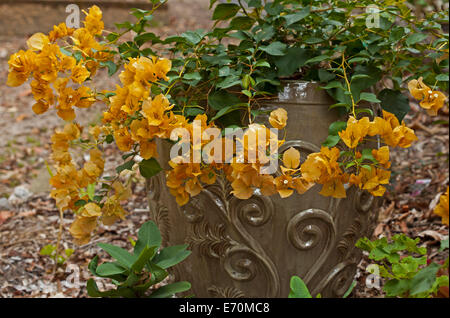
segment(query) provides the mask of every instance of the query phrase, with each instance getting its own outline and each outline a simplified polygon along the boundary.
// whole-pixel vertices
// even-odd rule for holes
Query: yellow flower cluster
[[[412,130],[399,122],[393,114],[383,111],[383,117],[377,117],[371,122],[367,116],[358,120],[353,117],[349,118],[346,129],[340,132],[339,135],[347,147],[355,153],[351,164],[345,163],[351,169],[348,173],[343,167],[344,162],[339,162],[341,151],[336,147],[330,148],[322,147],[320,152],[310,154],[301,165],[300,158],[300,152],[294,148],[290,148],[284,152],[282,157],[281,174],[275,177],[269,174],[261,174],[261,168],[271,159],[267,155],[268,144],[260,150],[257,143],[258,135],[270,135],[270,131],[266,126],[259,124],[251,124],[245,133],[241,142],[244,146],[244,158],[233,157],[232,164],[176,164],[171,162],[172,170],[167,173],[167,184],[171,192],[176,198],[179,205],[185,205],[192,196],[198,195],[206,184],[214,183],[218,174],[218,170],[222,170],[227,178],[231,183],[233,195],[240,199],[249,199],[257,189],[264,195],[268,196],[277,193],[283,198],[289,197],[296,191],[300,194],[304,193],[317,183],[322,185],[321,195],[339,198],[346,198],[345,184],[354,185],[376,196],[382,196],[387,188],[383,186],[389,183],[390,175],[389,146],[408,147],[417,138]],[[361,160],[357,162],[362,156],[361,152],[356,151],[356,147],[364,142],[368,137],[373,137],[379,135],[388,146],[384,146],[379,149],[373,149],[371,153],[373,160],[370,164],[364,164]],[[280,108],[271,112],[269,122],[274,128],[282,129],[286,126],[287,118],[287,113],[284,109]],[[251,162],[247,156],[250,150],[257,150],[257,162]],[[203,129],[208,127],[205,120]],[[276,139],[279,145],[284,142]]]
[[[355,148],[368,136],[374,136],[379,135],[385,144],[392,147],[399,147],[406,148],[410,147],[413,141],[418,140],[413,130],[407,127],[403,121],[401,125],[395,115],[383,110],[383,118],[377,117],[371,122],[368,117],[364,117],[358,120],[351,116],[348,120],[346,129],[338,133],[345,144],[351,149]]]
[[[8,86],[19,86],[24,84],[32,75],[33,79],[30,84],[33,95],[36,101],[32,108],[36,114],[45,113],[51,106],[55,104],[58,116],[67,121],[75,120],[75,112],[73,107],[84,108],[90,107],[96,100],[94,94],[90,88],[85,86],[74,88],[73,84],[80,85],[94,75],[101,62],[113,58],[106,46],[102,45],[94,38],[103,31],[102,13],[98,7],[94,6],[89,10],[84,23],[86,27],[73,30],[62,23],[54,28],[48,35],[41,33],[36,33],[28,39],[27,44],[29,49],[25,51],[21,50],[10,57],[9,62],[9,72],[7,82]],[[69,36],[74,44],[65,46],[63,50],[56,42],[61,39],[66,43]],[[68,55],[66,48],[70,48],[81,56],[79,60],[72,56]],[[69,79],[73,83],[69,86]]]
[[[82,192],[81,189],[87,188],[89,184],[95,183],[98,178],[102,175],[104,167],[104,163],[101,152],[96,148],[90,149],[90,158],[79,171],[75,165],[69,152],[70,143],[79,138],[81,133],[80,127],[75,124],[66,124],[63,130],[55,132],[52,138],[52,159],[55,163],[56,170],[56,174],[51,177],[50,183],[53,187],[51,193],[51,197],[55,199],[58,208],[62,211],[69,209],[76,210],[76,203],[81,200],[89,201],[88,195]],[[100,207],[94,203],[89,203],[84,206],[82,210],[78,215],[70,230],[77,242],[85,242],[89,240],[90,236],[90,232],[82,231],[84,232],[77,231],[77,224],[87,221],[82,218],[95,216],[95,221],[102,213]],[[94,215],[94,211],[99,213]]]
[[[154,137],[168,138],[171,130],[176,127],[184,124],[186,121],[183,116],[176,115],[170,111],[173,107],[165,96],[161,94],[151,99],[150,93],[151,85],[161,79],[167,79],[166,73],[171,70],[171,61],[166,59],[153,57],[152,59],[145,57],[131,58],[119,76],[121,82],[123,86],[117,86],[113,96],[109,98],[110,105],[108,111],[104,113],[103,118],[104,123],[111,126],[117,145],[121,151],[130,151],[137,142],[140,146],[140,154],[145,160],[157,156],[156,149],[156,145],[154,141]],[[132,117],[135,118],[130,125],[128,119]]]
[[[86,190],[89,186],[94,186],[103,173],[104,167],[104,160],[101,152],[97,147],[93,147],[89,153],[89,160],[85,162],[82,168],[78,170],[69,151],[70,143],[80,137],[81,131],[79,126],[75,124],[66,124],[62,131],[56,131],[52,138],[52,159],[55,163],[56,170],[56,174],[51,177],[50,182],[53,188],[51,192],[51,197],[55,199],[57,205],[61,212],[68,209],[76,211],[76,218],[69,230],[74,238],[76,243],[83,244],[87,243],[90,239],[92,231],[96,228],[98,219],[105,225],[110,225],[118,219],[123,219],[126,213],[121,206],[120,202],[126,200],[131,194],[129,189],[124,187],[118,180],[114,181],[109,192],[114,191],[106,197],[106,201],[101,203],[94,202]],[[77,204],[80,202],[86,203],[79,208]]]
[[[411,94],[415,99],[420,100],[419,104],[422,108],[426,109],[430,116],[436,116],[439,109],[443,107],[445,102],[447,98],[442,92],[433,90],[429,87],[423,83],[423,78],[421,77],[417,80],[411,80],[408,84],[408,88]]]
[[[448,225],[449,225],[449,187],[447,187],[446,193],[441,195],[440,200],[438,204],[434,210],[434,213],[442,218],[442,223]]]

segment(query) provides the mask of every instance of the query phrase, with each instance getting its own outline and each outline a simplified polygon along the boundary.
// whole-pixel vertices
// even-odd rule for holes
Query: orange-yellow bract
[[[423,78],[421,77],[417,80],[411,80],[408,84],[408,88],[411,94],[415,99],[420,100],[419,104],[422,108],[426,109],[430,116],[436,116],[439,109],[443,107],[445,102],[447,99],[443,93],[439,91],[435,91],[423,83]]]
[[[447,189],[445,193],[441,195],[440,200],[438,204],[434,209],[434,213],[442,218],[442,223],[448,225],[449,225],[449,187],[447,187]]]

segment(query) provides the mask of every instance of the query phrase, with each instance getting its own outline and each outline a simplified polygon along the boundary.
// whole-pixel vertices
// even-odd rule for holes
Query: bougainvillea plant
[[[390,178],[389,147],[408,147],[418,138],[402,119],[409,110],[407,91],[433,116],[445,105],[446,97],[441,91],[448,88],[448,34],[443,34],[441,24],[446,22],[445,12],[431,13],[419,20],[404,1],[304,1],[281,0],[276,1],[244,0],[233,3],[211,3],[215,25],[211,30],[195,30],[163,39],[150,31],[150,21],[154,12],[164,1],[152,0],[153,10],[133,9],[135,21],[117,24],[118,32],[105,31],[101,10],[95,5],[85,12],[84,28],[72,29],[62,23],[47,34],[37,33],[27,41],[28,50],[14,53],[9,60],[8,86],[18,86],[28,82],[36,102],[32,108],[37,115],[52,110],[67,124],[52,136],[51,194],[61,212],[71,210],[77,215],[69,230],[78,244],[88,243],[99,222],[108,225],[127,215],[120,203],[130,196],[130,180],[123,180],[120,175],[137,164],[142,175],[148,179],[162,171],[158,158],[156,139],[178,141],[179,136],[171,136],[178,127],[192,132],[196,120],[203,131],[209,128],[223,129],[241,127],[246,129],[241,141],[245,149],[243,162],[234,152],[220,155],[207,152],[208,163],[170,161],[166,184],[181,206],[201,192],[204,185],[214,183],[217,177],[227,177],[237,198],[249,199],[257,188],[265,195],[279,195],[284,198],[296,192],[302,194],[316,184],[322,185],[321,195],[346,198],[346,184],[355,186],[382,197]],[[268,114],[270,127],[256,122],[263,102],[275,97],[284,79],[299,79],[318,82],[337,102],[330,107],[342,115],[343,120],[332,124],[320,152],[302,158],[296,149],[290,148],[281,156],[281,175],[261,174],[260,170],[274,154],[269,151],[270,141],[260,151],[256,136],[272,136],[278,146],[285,141],[272,134],[269,128],[285,129],[288,115],[282,107]],[[105,105],[101,126],[82,127],[77,123],[74,108],[88,108],[98,101]],[[101,146],[114,142],[123,153],[124,163],[117,167],[115,176],[103,176],[105,161]],[[99,68],[107,68],[111,77],[120,69],[120,83],[114,89],[99,91],[91,83]],[[73,147],[89,153],[89,159],[81,166],[76,164],[70,152]],[[200,146],[191,145],[193,152],[205,152],[210,138],[200,138]],[[257,148],[258,156],[256,162],[249,162],[248,152]],[[380,146],[373,149],[365,142],[376,140]],[[132,34],[132,40],[122,41],[124,34]]]

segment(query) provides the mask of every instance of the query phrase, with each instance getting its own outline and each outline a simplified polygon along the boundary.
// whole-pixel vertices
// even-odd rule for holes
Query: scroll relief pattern
[[[273,204],[271,199],[256,193],[248,200],[239,200],[231,194],[231,187],[228,181],[223,179],[218,179],[217,183],[208,187],[186,205],[182,210],[187,219],[192,225],[192,231],[185,241],[192,246],[198,248],[200,254],[207,257],[218,259],[225,272],[234,280],[248,282],[254,280],[261,272],[268,282],[266,292],[266,297],[276,297],[280,291],[280,283],[278,273],[273,262],[259,243],[247,231],[246,226],[259,227],[269,222],[274,212]],[[205,206],[212,206],[217,208],[224,223],[212,225],[201,215],[201,211],[206,211]],[[209,293],[217,293],[217,290],[231,290],[231,287],[214,287]],[[228,233],[228,229],[238,234],[239,239],[232,238]],[[244,295],[241,291],[233,295]]]

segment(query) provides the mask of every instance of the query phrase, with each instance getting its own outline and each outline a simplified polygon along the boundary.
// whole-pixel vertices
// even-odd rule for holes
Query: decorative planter
[[[161,173],[148,181],[149,200],[152,217],[160,227],[164,243],[170,245],[188,243],[193,254],[176,267],[173,274],[177,280],[186,280],[192,283],[191,293],[198,297],[288,297],[290,276],[297,275],[304,280],[313,294],[321,293],[323,297],[342,297],[353,280],[362,253],[353,246],[360,237],[370,235],[375,225],[379,201],[369,194],[353,187],[347,191],[347,199],[337,199],[324,197],[319,194],[320,186],[315,186],[303,195],[295,194],[285,200],[276,195],[268,197],[255,193],[249,200],[240,200],[231,195],[231,188],[227,181],[221,180],[206,189],[183,207],[179,207],[165,185],[165,176]],[[287,81],[277,99],[264,105],[265,111],[283,107],[288,111],[288,117],[286,142],[279,150],[280,154],[291,146],[299,150],[303,161],[309,153],[319,151],[321,142],[327,138],[329,125],[338,119],[338,115],[328,109],[333,102],[324,91],[319,89],[316,83],[293,81]],[[168,144],[160,143],[161,164],[167,162],[170,148]],[[261,122],[266,122],[268,118],[261,118]]]

